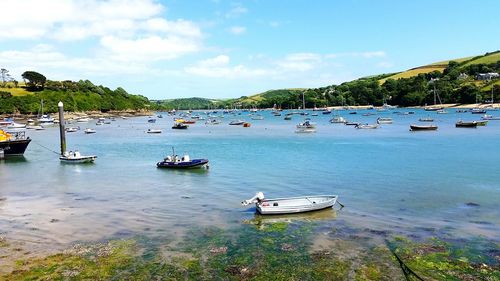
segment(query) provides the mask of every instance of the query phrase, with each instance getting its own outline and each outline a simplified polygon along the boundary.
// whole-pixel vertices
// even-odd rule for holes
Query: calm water
[[[297,196],[311,194],[340,194],[340,201],[347,206],[330,220],[340,220],[358,227],[407,233],[422,233],[460,237],[483,235],[489,239],[500,240],[500,121],[490,121],[487,126],[474,129],[456,129],[453,123],[459,119],[476,121],[481,116],[468,113],[452,113],[443,115],[416,110],[415,115],[397,115],[390,112],[378,112],[377,116],[352,115],[341,113],[350,120],[373,123],[379,115],[393,117],[395,123],[376,130],[357,130],[352,127],[328,123],[332,115],[309,116],[319,125],[316,134],[296,134],[293,127],[304,118],[296,115],[291,122],[264,112],[265,120],[251,120],[246,112],[236,118],[251,121],[252,128],[226,125],[233,117],[228,114],[221,125],[206,126],[202,121],[186,130],[170,130],[173,120],[165,115],[154,124],[148,124],[145,117],[118,120],[110,125],[96,126],[94,121],[81,127],[96,127],[97,134],[85,135],[82,131],[67,134],[68,148],[99,155],[94,165],[62,165],[55,154],[39,145],[58,151],[58,128],[28,132],[33,141],[22,159],[12,159],[0,162],[0,227],[0,235],[46,247],[63,246],[75,241],[102,239],[137,234],[160,235],[164,233],[181,235],[186,228],[197,225],[231,226],[254,216],[254,209],[240,206],[240,202],[251,197],[258,191],[263,191],[267,197]],[[178,154],[189,153],[192,158],[209,158],[211,169],[199,171],[175,171],[156,169],[155,163],[171,152],[172,145]],[[409,124],[427,115],[434,117],[439,128],[438,132],[409,132]],[[160,128],[165,131],[157,136],[143,132],[148,128]],[[480,206],[467,206],[468,201]],[[497,116],[500,112],[489,112]]]

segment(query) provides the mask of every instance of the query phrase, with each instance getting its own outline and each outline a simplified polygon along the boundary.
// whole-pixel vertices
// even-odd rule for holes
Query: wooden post
[[[63,103],[60,101],[58,104],[59,114],[60,139],[61,155],[62,156],[64,156],[64,154],[66,151],[66,147],[65,130],[64,111],[63,107]]]

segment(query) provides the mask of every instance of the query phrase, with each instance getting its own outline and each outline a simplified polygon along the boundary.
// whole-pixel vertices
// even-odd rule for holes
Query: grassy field
[[[395,80],[403,78],[408,78],[422,74],[429,73],[437,70],[441,72],[445,69],[445,65],[439,65],[435,64],[437,65],[430,65],[412,69],[402,72],[396,74],[386,78],[379,80],[379,83],[382,84],[388,79],[395,79]]]
[[[469,57],[468,57],[456,59],[444,61],[442,61],[430,64],[431,65],[448,65],[450,61],[454,61],[460,63],[464,62],[473,58],[475,57],[471,56]]]
[[[500,52],[496,52],[498,53],[495,53],[485,56],[472,60],[465,64],[464,67],[475,64],[487,64],[494,63],[499,60],[500,60]]]
[[[0,91],[10,92],[13,96],[19,96],[32,94],[33,93],[29,92],[24,88],[18,87],[20,88],[10,88],[4,87],[6,88],[0,87]]]
[[[481,88],[482,91],[491,91],[491,87],[492,89],[493,85],[497,85],[500,86],[500,80],[496,80],[495,82],[491,83],[486,86]]]

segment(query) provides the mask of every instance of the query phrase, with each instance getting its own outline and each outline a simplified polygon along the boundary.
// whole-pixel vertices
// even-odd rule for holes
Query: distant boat
[[[54,123],[54,119],[48,115],[43,113],[43,109],[44,105],[43,98],[41,101],[40,110],[39,115],[40,113],[38,120],[37,120],[40,125],[44,125],[48,126],[49,125],[53,125]]]
[[[485,114],[488,112],[484,109],[476,108],[473,108],[471,111],[472,114]]]
[[[149,118],[148,121],[150,123],[155,123],[156,121],[157,120],[153,118]]]
[[[151,134],[158,134],[162,133],[162,130],[158,129],[148,129],[146,132],[146,133]]]
[[[64,130],[67,130],[65,131],[69,133],[72,132],[76,132],[81,129],[79,128],[81,127],[69,127]]]
[[[327,114],[331,114],[332,112],[333,111],[326,109],[328,110],[323,111],[322,114],[327,115]]]
[[[288,113],[284,118],[284,120],[290,121],[291,119],[292,121],[292,115],[288,115]]]
[[[345,125],[350,126],[357,126],[361,124],[358,122],[346,122]]]
[[[348,113],[350,114],[357,114],[357,112],[355,111],[351,112]]]
[[[243,127],[251,127],[251,123],[247,122],[245,122],[244,124],[243,122]]]
[[[477,126],[477,122],[475,121],[461,121],[461,120],[457,122],[456,121],[455,126],[458,128],[476,128]]]
[[[92,134],[96,133],[96,130],[88,128],[84,130],[84,133],[87,134]]]
[[[178,122],[176,122],[172,127],[172,129],[187,129],[189,126],[186,124]]]
[[[438,115],[439,114],[448,114],[448,112],[446,110],[442,109],[436,111]]]
[[[250,116],[252,120],[263,120],[264,118],[265,117],[259,114],[253,114]]]
[[[195,124],[196,122],[196,120],[183,120],[182,123],[187,124]]]
[[[434,131],[438,129],[438,126],[434,125],[417,125],[414,124],[410,125],[410,131]]]
[[[379,128],[379,124],[359,124],[354,127],[357,129],[377,129]]]
[[[93,155],[89,155],[87,156],[81,155],[79,151],[73,151],[75,152],[69,151],[71,152],[65,152],[64,155],[63,155],[58,158],[62,161],[60,162],[75,164],[87,163],[91,163],[94,162],[97,157],[98,156]]]
[[[256,209],[259,213],[264,215],[289,214],[313,211],[329,208],[336,204],[338,197],[337,195],[320,195],[296,197],[269,199],[265,199],[263,192],[258,192],[255,196],[248,200],[243,201],[242,205],[246,206],[255,203]]]
[[[459,113],[465,113],[469,111],[464,109],[463,109],[459,109],[454,112]]]
[[[28,125],[27,124],[26,129],[31,130],[45,130],[45,128],[43,126],[39,125]]]
[[[234,120],[230,122],[229,125],[243,125],[245,122],[246,121],[240,120]]]
[[[84,117],[85,118],[80,118],[75,121],[78,123],[88,123],[90,120],[90,118]]]
[[[316,129],[314,128],[298,128],[299,129],[295,130],[295,133],[315,133],[316,131]]]
[[[422,122],[433,122],[434,120],[433,118],[429,117],[423,117],[425,118],[420,118],[419,121]]]
[[[184,169],[207,168],[208,168],[209,159],[190,159],[189,155],[184,155],[181,159],[176,155],[174,149],[172,148],[173,153],[165,158],[163,161],[157,163],[157,168]]]
[[[489,115],[485,114],[486,115],[482,116],[482,119],[485,120],[500,120],[500,117],[496,116]]]
[[[393,119],[392,118],[384,117],[381,117],[377,118],[377,124],[391,124],[393,123]]]
[[[7,126],[7,129],[22,129],[26,128],[26,124],[21,124],[13,122],[11,123]]]
[[[336,116],[332,118],[332,120],[331,118],[329,122],[332,123],[341,123],[345,124],[347,121],[344,117],[340,116]]]

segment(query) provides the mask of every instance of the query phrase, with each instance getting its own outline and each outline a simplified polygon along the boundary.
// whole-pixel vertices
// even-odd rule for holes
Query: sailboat
[[[97,157],[96,155],[83,155],[77,150],[68,152],[66,149],[65,128],[64,123],[64,114],[63,103],[60,101],[58,104],[59,109],[60,129],[61,153],[59,158],[61,162],[66,163],[76,164],[83,163],[93,163]]]
[[[43,107],[44,103],[43,102],[43,98],[41,101],[41,108],[38,120],[39,124],[43,126],[44,125],[53,125],[54,123],[54,118],[50,117],[50,115],[46,114],[43,113]]]
[[[435,81],[438,80],[437,78],[435,79],[431,79],[431,81],[429,82],[433,83],[434,104],[435,105],[428,107],[427,106],[423,109],[426,111],[438,111],[443,110],[443,106],[437,106],[437,99],[439,99],[439,103],[442,104],[438,93],[437,92],[436,88]]]

